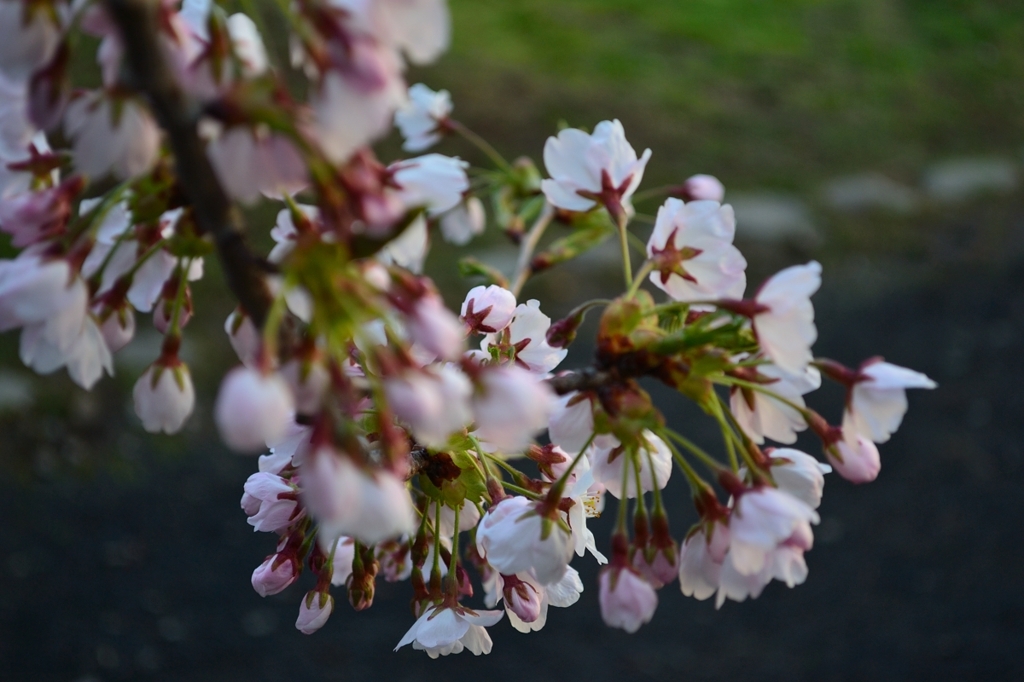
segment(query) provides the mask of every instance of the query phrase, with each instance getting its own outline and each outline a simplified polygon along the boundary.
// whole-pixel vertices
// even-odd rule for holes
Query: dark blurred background
[[[39,380],[18,364],[15,335],[0,337],[0,495],[0,676],[0,680],[99,682],[109,680],[450,680],[473,674],[495,680],[614,679],[815,680],[1024,679],[1024,542],[1023,358],[1024,326],[1024,2],[1004,0],[453,0],[454,45],[437,65],[409,77],[452,92],[456,115],[508,155],[539,158],[544,139],[561,123],[590,127],[604,118],[620,117],[634,147],[654,149],[644,186],[678,182],[699,171],[719,176],[738,215],[738,244],[750,261],[751,286],[781,267],[815,258],[825,265],[825,283],[816,300],[820,353],[852,365],[876,353],[936,378],[939,390],[914,394],[904,428],[884,447],[879,481],[859,488],[829,476],[807,583],[792,590],[774,582],[757,601],[723,606],[683,598],[675,584],[664,588],[655,620],[633,636],[607,629],[599,618],[593,562],[576,560],[587,586],[579,605],[552,613],[541,634],[520,635],[504,622],[493,628],[494,653],[479,660],[466,653],[435,662],[409,649],[390,652],[412,621],[408,585],[380,584],[374,608],[354,614],[338,590],[336,614],[311,638],[292,628],[307,581],[265,600],[249,587],[250,572],[273,548],[271,536],[252,533],[237,503],[256,460],[231,455],[218,443],[209,415],[219,375],[233,358],[220,326],[232,305],[215,264],[197,292],[197,316],[186,331],[185,351],[199,392],[196,412],[181,436],[149,438],[132,415],[130,386],[158,352],[159,338],[141,316],[137,341],[117,357],[117,376],[85,394],[61,375]],[[527,289],[553,317],[619,283],[614,248],[537,277]],[[716,448],[715,429],[679,398],[652,386],[669,420],[709,448]],[[467,251],[437,243],[428,264],[454,305],[471,284],[454,275],[453,260]],[[508,269],[515,251],[499,234],[487,234],[475,246],[490,263]],[[693,519],[681,480],[671,482],[673,528],[681,535]],[[838,420],[842,395],[824,389],[811,404]],[[250,215],[254,239],[265,244],[275,208]],[[484,163],[472,150],[448,140],[438,150]],[[564,366],[586,363],[590,351],[582,341]],[[399,153],[394,138],[380,145],[384,159]],[[595,523],[599,543],[606,543],[608,517]],[[657,202],[637,206],[653,215]]]

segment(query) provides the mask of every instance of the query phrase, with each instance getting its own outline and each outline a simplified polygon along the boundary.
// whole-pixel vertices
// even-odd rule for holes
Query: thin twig
[[[532,273],[531,262],[533,254],[542,236],[555,214],[554,208],[551,204],[545,203],[544,209],[524,238],[520,246],[520,251],[515,273],[512,279],[513,285],[511,291],[517,298],[527,280]]]

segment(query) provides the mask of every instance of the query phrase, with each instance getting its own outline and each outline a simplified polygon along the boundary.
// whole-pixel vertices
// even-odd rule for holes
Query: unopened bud
[[[725,190],[723,184],[714,176],[703,174],[699,174],[690,177],[672,193],[677,194],[686,201],[707,200],[720,202],[724,199]]]
[[[300,568],[297,561],[293,558],[280,554],[275,554],[270,556],[258,567],[253,572],[251,582],[254,589],[259,595],[264,597],[278,594],[295,582],[299,574]]]
[[[514,576],[504,576],[504,585],[503,592],[507,607],[521,620],[525,623],[535,622],[541,616],[541,596],[536,588],[529,583],[521,580]]]
[[[314,590],[307,593],[300,605],[300,611],[296,623],[296,628],[304,634],[310,635],[320,629],[327,621],[333,611],[334,603],[333,596],[326,592],[318,592]]]

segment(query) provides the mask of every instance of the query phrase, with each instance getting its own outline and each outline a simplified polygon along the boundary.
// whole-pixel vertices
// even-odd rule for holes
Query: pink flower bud
[[[464,349],[465,335],[464,327],[455,315],[445,307],[440,297],[428,293],[418,301],[414,310],[407,320],[408,330],[411,340],[439,358],[450,360],[457,360]]]
[[[251,582],[254,589],[260,596],[264,597],[278,594],[295,582],[298,576],[298,568],[294,559],[281,554],[275,554],[270,556],[258,567],[253,572]]]
[[[473,333],[494,333],[502,330],[509,325],[516,310],[516,299],[510,290],[494,285],[486,286],[477,286],[469,291],[461,307],[461,317]]]
[[[221,385],[215,407],[215,420],[224,441],[231,448],[239,451],[250,452],[264,448],[268,442],[278,441],[286,432],[294,409],[294,400],[287,383],[278,373],[265,374],[245,367],[236,367],[228,373]]]
[[[635,633],[641,625],[650,621],[657,607],[658,599],[656,591],[649,583],[628,567],[617,567],[609,566],[602,569],[599,578],[599,600],[602,617],[608,626],[620,628],[630,633]]]
[[[725,189],[722,183],[714,176],[703,174],[700,174],[689,177],[684,183],[682,187],[682,194],[685,200],[689,201],[700,200],[707,200],[720,202],[724,199]]]
[[[841,439],[835,444],[843,461],[836,458],[830,451],[826,451],[827,459],[834,468],[843,478],[854,483],[867,483],[876,479],[880,471],[881,465],[879,452],[876,445],[869,439],[861,435],[857,435],[855,439]]]
[[[154,433],[163,431],[170,434],[178,432],[194,408],[195,398],[193,385],[187,365],[178,361],[171,364],[165,364],[159,359],[137,381],[133,390],[134,408],[144,427],[149,432]]]
[[[656,550],[652,560],[649,563],[643,551],[638,551],[635,557],[635,566],[639,573],[654,587],[659,589],[675,580],[679,573],[678,562],[678,551],[673,547],[670,554],[663,550]]]
[[[541,616],[542,604],[542,596],[536,587],[525,581],[519,580],[513,576],[505,576],[504,596],[507,608],[525,623],[533,623]]]
[[[155,328],[162,334],[167,334],[170,329],[173,317],[174,303],[174,299],[159,299],[154,307],[152,320]],[[190,293],[180,311],[178,321],[179,329],[183,329],[191,319],[193,315],[193,309]]]
[[[134,312],[131,306],[126,305],[119,310],[112,311],[100,326],[100,332],[111,353],[115,353],[127,345],[133,338],[136,326]]]
[[[305,596],[300,605],[299,615],[296,622],[296,628],[304,634],[310,635],[320,629],[327,621],[333,610],[334,603],[333,596],[326,592],[309,591]]]

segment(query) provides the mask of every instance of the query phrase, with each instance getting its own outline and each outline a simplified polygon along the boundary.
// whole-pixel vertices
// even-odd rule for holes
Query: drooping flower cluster
[[[790,266],[747,295],[746,261],[733,242],[737,223],[718,179],[698,174],[671,191],[659,209],[643,263],[634,269],[628,246],[635,201],[651,151],[637,155],[618,120],[601,122],[590,132],[569,127],[547,141],[543,155],[547,179],[528,158],[511,164],[456,119],[449,93],[404,84],[403,68],[435,59],[449,42],[445,0],[301,0],[283,9],[294,62],[309,79],[306,100],[292,97],[251,19],[200,0],[147,5],[146,41],[127,40],[118,3],[10,0],[0,3],[0,227],[18,254],[0,262],[0,331],[20,329],[21,359],[42,374],[63,367],[85,389],[113,370],[113,355],[131,341],[141,312],[164,337],[161,352],[133,387],[134,408],[147,431],[178,432],[194,409],[195,390],[180,351],[205,257],[216,249],[241,300],[224,327],[241,364],[226,371],[212,412],[224,443],[241,453],[268,450],[245,485],[241,506],[254,530],[277,535],[273,551],[253,572],[252,585],[260,596],[279,594],[309,571],[316,583],[300,600],[296,628],[309,635],[327,624],[342,586],[356,611],[373,605],[376,579],[410,582],[415,620],[400,642],[432,656],[492,650],[488,629],[506,615],[520,633],[543,629],[549,608],[576,604],[585,587],[571,561],[589,555],[601,565],[596,591],[605,623],[633,633],[654,616],[660,589],[678,579],[683,594],[723,603],[757,597],[773,579],[793,587],[805,580],[827,472],[863,484],[881,472],[877,445],[888,441],[907,411],[906,388],[935,388],[926,375],[874,358],[854,369],[812,354],[817,335],[811,298],[822,282],[819,263]],[[555,322],[521,292],[530,277],[617,236],[622,248],[625,293],[611,300],[585,301]],[[470,257],[459,264],[464,275],[484,282],[469,289],[456,315],[425,271],[432,234],[463,247],[491,223],[519,246],[516,270],[508,274]],[[638,381],[646,376],[697,404],[721,428],[721,458],[671,428]],[[383,164],[369,147],[395,123],[409,152],[423,153],[446,135],[461,135],[497,167],[471,176],[467,162],[432,152]],[[275,204],[274,248],[261,259],[229,228],[228,202]],[[71,92],[68,83],[74,29],[99,38],[100,89]],[[561,368],[589,310],[601,309],[592,365],[566,372]],[[848,391],[842,419],[835,426],[807,406],[806,398],[827,378]],[[698,518],[685,532],[673,532],[663,500],[683,478],[689,487]],[[607,496],[615,498],[617,521],[606,558],[587,522],[604,511]],[[808,428],[820,439],[826,463],[791,447]],[[155,97],[145,63],[169,79]],[[477,574],[487,610],[470,607]],[[56,129],[72,148],[51,150]]]

